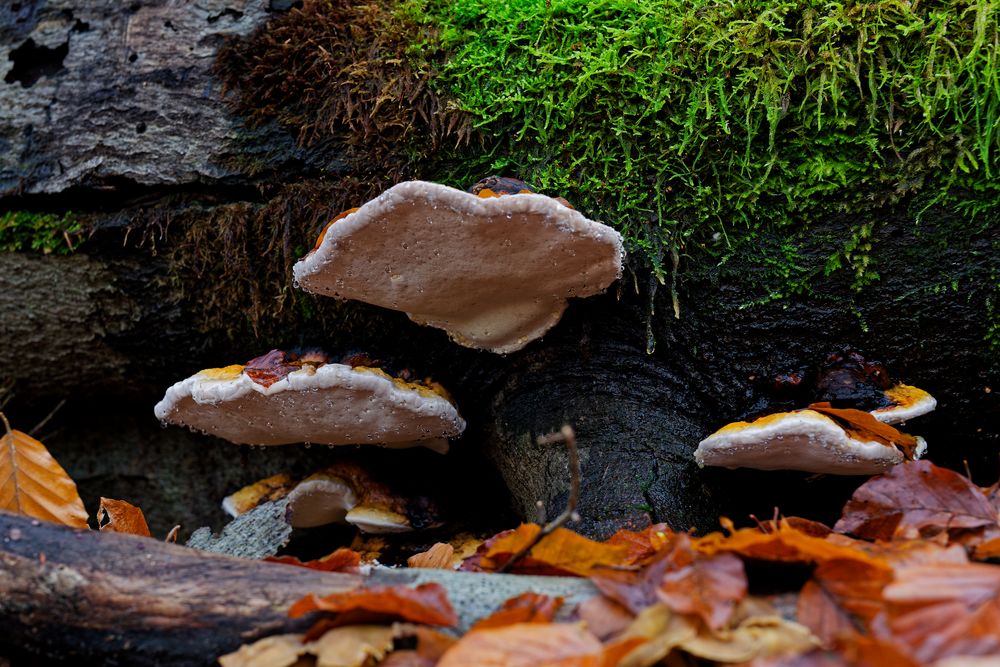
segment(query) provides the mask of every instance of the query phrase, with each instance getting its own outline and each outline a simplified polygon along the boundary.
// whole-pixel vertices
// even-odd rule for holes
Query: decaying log
[[[218,656],[266,635],[301,630],[310,619],[290,620],[285,613],[292,602],[310,592],[325,594],[367,585],[413,585],[433,581],[444,585],[464,627],[494,610],[503,600],[528,590],[566,597],[566,610],[597,592],[588,581],[580,579],[468,573],[439,570],[379,569],[366,576],[321,572],[284,565],[219,556],[151,539],[113,533],[69,529],[0,511],[0,651],[0,655],[26,655],[36,659],[91,664],[140,665],[211,665]]]

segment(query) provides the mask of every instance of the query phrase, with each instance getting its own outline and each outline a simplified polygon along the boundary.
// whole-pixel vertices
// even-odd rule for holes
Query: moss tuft
[[[498,171],[516,174],[545,190],[569,193],[579,207],[620,228],[635,248],[649,257],[662,279],[667,251],[705,249],[716,259],[751,245],[761,229],[786,229],[781,254],[758,257],[786,281],[781,293],[807,290],[814,276],[848,269],[858,289],[878,278],[870,259],[870,242],[886,207],[908,206],[915,223],[924,207],[944,203],[972,217],[993,216],[1000,199],[1000,79],[1000,4],[988,0],[914,3],[889,0],[844,3],[827,0],[716,3],[705,0],[508,0],[411,0],[396,10],[408,16],[424,16],[446,53],[436,85],[470,114],[491,148],[479,162],[465,165],[471,172]],[[817,220],[846,213],[857,220],[848,238],[833,239],[819,273],[796,262],[799,240]]]
[[[145,230],[144,244],[154,250],[165,238],[174,287],[181,298],[186,299],[204,331],[223,330],[233,339],[256,338],[280,340],[289,324],[314,316],[315,300],[313,296],[292,287],[292,265],[310,250],[319,232],[332,217],[355,202],[360,192],[367,192],[368,184],[351,177],[335,181],[307,181],[283,186],[265,203],[244,202],[205,206],[192,202],[180,208],[165,207],[159,210],[143,211],[131,222],[133,227]]]
[[[301,144],[311,146],[330,141],[342,142],[354,173],[368,177],[383,187],[412,176],[415,164],[444,146],[452,147],[468,143],[472,134],[470,116],[442,98],[429,84],[435,73],[428,59],[430,53],[412,48],[422,28],[404,12],[392,12],[393,3],[359,3],[348,0],[307,0],[301,9],[293,9],[249,37],[230,40],[219,53],[216,70],[228,90],[236,93],[229,99],[252,127],[274,120],[295,131]]]
[[[10,211],[0,215],[0,251],[8,252],[32,250],[48,254],[70,254],[80,245],[83,228],[81,223],[71,211],[60,216],[49,213],[36,213],[21,211]]]

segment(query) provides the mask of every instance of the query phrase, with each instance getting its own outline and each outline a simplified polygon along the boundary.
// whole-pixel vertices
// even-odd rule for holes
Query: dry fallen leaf
[[[854,439],[870,442],[874,441],[890,447],[895,445],[904,453],[906,460],[911,461],[915,458],[918,441],[914,437],[904,433],[885,423],[879,421],[870,413],[862,410],[852,409],[833,408],[829,402],[810,404],[808,409],[822,414],[832,419]]]
[[[408,567],[415,568],[438,569],[453,569],[453,560],[455,552],[454,548],[450,544],[442,543],[436,543],[428,550],[410,557],[407,560]]]
[[[724,552],[733,553],[743,557],[768,561],[818,563],[834,560],[851,560],[888,568],[880,557],[871,555],[848,544],[841,544],[834,540],[816,537],[799,530],[785,520],[780,520],[776,530],[764,532],[757,528],[746,528],[737,530],[728,535],[718,532],[711,533],[703,537],[692,539],[692,544],[696,550],[708,555]]]
[[[527,623],[470,632],[463,637],[445,653],[436,667],[601,667],[604,649],[599,640],[577,624],[551,624]]]
[[[892,573],[886,569],[855,561],[836,560],[823,563],[817,567],[812,580],[807,583],[800,593],[798,603],[797,620],[807,627],[828,645],[839,637],[858,633],[859,630],[866,629],[875,616],[886,608],[881,594],[886,585],[892,581]]]
[[[613,567],[622,564],[629,550],[626,546],[596,542],[564,528],[558,528],[532,548],[528,555],[516,563],[511,572],[523,574],[567,575],[587,576],[606,567]],[[487,570],[498,570],[516,553],[531,542],[542,529],[537,524],[522,524],[517,530],[498,539],[481,559],[481,567]]]
[[[674,613],[663,603],[644,608],[622,635],[607,646],[610,653],[616,645],[634,643],[635,639],[645,640],[619,659],[619,667],[651,667],[667,656],[677,646],[697,636],[697,627],[694,621],[682,615]]]
[[[267,637],[219,658],[221,667],[290,667],[297,664],[301,656],[315,656],[315,667],[364,667],[382,658],[392,649],[395,631],[392,627],[373,625],[357,625],[330,630],[316,641],[306,642],[303,635],[293,634]]]
[[[361,559],[360,554],[348,548],[341,547],[330,554],[319,559],[304,562],[293,556],[273,556],[265,558],[264,561],[290,565],[322,571],[347,573],[356,574],[360,572],[360,565]]]
[[[451,627],[457,625],[458,619],[448,599],[444,588],[438,583],[429,583],[410,588],[405,586],[377,587],[353,590],[318,598],[311,593],[293,604],[288,615],[296,619],[312,611],[322,611],[338,613],[362,612],[389,620],[400,620]]]
[[[747,581],[742,561],[733,554],[723,553],[712,556],[704,556],[692,550],[688,536],[680,535],[672,552],[672,565],[663,575],[657,591],[658,597],[675,612],[698,615],[711,629],[719,629],[728,623],[734,612],[736,605],[747,594]]]
[[[148,526],[141,509],[125,501],[110,499],[101,497],[97,518],[99,529],[148,537],[151,536]]]
[[[331,630],[307,646],[308,652],[317,657],[317,667],[363,667],[384,657],[393,648],[394,632],[392,627],[373,625],[355,625]]]
[[[297,662],[299,658],[306,650],[302,640],[302,635],[293,634],[266,637],[251,644],[242,646],[236,651],[219,657],[218,661],[222,667],[289,667]]]
[[[52,456],[41,442],[22,432],[11,429],[5,416],[0,412],[5,429],[0,440],[0,509],[77,528],[86,528],[88,516],[77,490],[76,484]]]
[[[951,538],[959,537],[961,533],[974,529],[987,529],[998,525],[997,510],[979,487],[961,475],[950,470],[938,467],[927,461],[917,461],[904,465],[897,466],[884,474],[873,478],[860,487],[845,506],[842,517],[834,527],[835,531],[873,540],[911,539],[931,537],[942,533]]]
[[[626,546],[628,550],[621,564],[628,565],[645,562],[654,557],[656,553],[668,547],[674,533],[666,524],[660,523],[648,527],[641,531],[634,531],[621,529],[604,542],[607,544],[619,546]]]
[[[508,600],[495,612],[489,616],[482,619],[471,627],[469,631],[501,627],[518,623],[550,623],[563,602],[562,597],[553,597],[532,592],[526,592]]]

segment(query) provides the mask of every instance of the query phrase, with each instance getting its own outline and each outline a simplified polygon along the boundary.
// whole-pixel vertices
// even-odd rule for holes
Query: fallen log
[[[269,634],[301,631],[311,620],[287,618],[286,609],[306,593],[330,594],[363,586],[438,583],[445,587],[464,629],[514,595],[530,590],[567,598],[566,610],[597,592],[586,579],[469,573],[426,569],[373,569],[369,575],[340,574],[211,554],[157,540],[116,533],[71,529],[0,511],[0,654],[47,661],[123,665],[211,665],[221,655]]]

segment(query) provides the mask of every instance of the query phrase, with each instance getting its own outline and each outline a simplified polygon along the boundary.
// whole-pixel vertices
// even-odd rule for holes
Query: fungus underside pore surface
[[[884,219],[904,215],[916,230],[935,211],[948,210],[950,243],[997,235],[1000,149],[999,4],[994,2],[838,3],[816,0],[723,3],[633,0],[513,0],[501,4],[477,0],[404,0],[383,5],[362,5],[343,0],[314,0],[272,22],[267,31],[229,44],[220,55],[218,71],[233,93],[234,107],[254,124],[277,120],[308,145],[330,140],[346,146],[352,174],[367,182],[373,195],[401,179],[418,177],[464,188],[489,172],[520,176],[544,193],[566,195],[578,209],[623,231],[634,261],[647,262],[661,282],[731,263],[753,265],[754,303],[814,292],[832,274],[843,275],[856,291],[880,280],[876,246],[885,235]],[[987,339],[1000,350],[1000,286],[986,298]],[[922,288],[964,290],[963,277],[944,269]],[[824,223],[848,219],[846,226]]]

